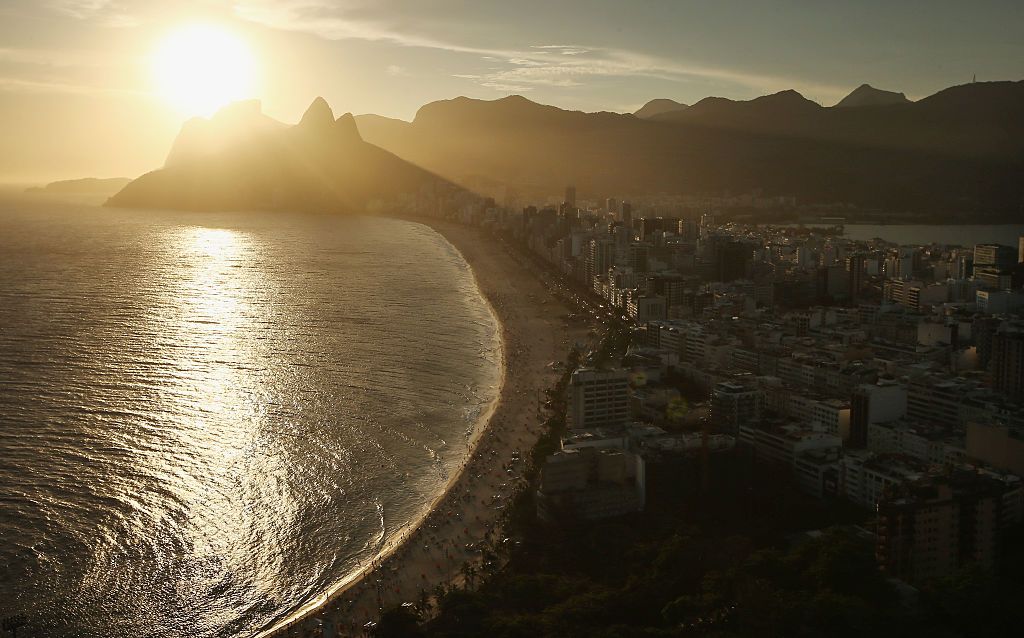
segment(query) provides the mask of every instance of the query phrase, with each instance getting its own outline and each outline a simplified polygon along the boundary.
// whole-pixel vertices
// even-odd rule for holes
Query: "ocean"
[[[447,241],[426,226],[391,219],[254,213],[206,214],[102,209],[39,198],[0,199],[0,618],[23,612],[30,622],[18,636],[225,637],[254,635],[353,573],[423,510],[466,454],[467,439],[497,395],[500,383],[499,327],[463,259]]]

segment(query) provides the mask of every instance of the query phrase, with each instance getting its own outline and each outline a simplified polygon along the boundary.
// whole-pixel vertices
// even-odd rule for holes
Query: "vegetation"
[[[445,638],[480,636],[493,638],[603,636],[903,636],[907,635],[968,636],[1010,635],[1010,630],[1024,620],[1024,614],[1010,601],[1024,593],[1023,585],[974,568],[929,586],[913,597],[891,585],[875,567],[872,544],[850,524],[864,523],[864,511],[842,504],[824,504],[799,493],[784,473],[754,465],[742,458],[725,455],[712,458],[710,493],[699,490],[699,459],[649,464],[649,507],[642,513],[598,523],[549,525],[536,520],[532,492],[523,492],[510,508],[508,530],[511,542],[491,544],[503,567],[475,582],[479,588],[452,589],[439,598],[434,616],[413,630],[408,623],[410,609],[382,620],[381,629],[405,626],[407,633],[377,633]],[[1016,549],[1003,558],[1020,575],[1024,553]],[[796,532],[819,528],[825,531],[814,537]]]

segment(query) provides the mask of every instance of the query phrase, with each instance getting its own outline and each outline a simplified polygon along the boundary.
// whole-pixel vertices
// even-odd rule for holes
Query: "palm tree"
[[[421,614],[427,614],[431,607],[430,600],[430,596],[426,589],[420,589],[420,591],[417,603],[418,608]]]
[[[471,585],[474,578],[476,574],[476,570],[471,563],[467,562],[462,565],[461,572],[464,577],[467,587]]]

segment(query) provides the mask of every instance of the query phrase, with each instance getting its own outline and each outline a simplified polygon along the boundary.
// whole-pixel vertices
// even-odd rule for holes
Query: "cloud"
[[[399,76],[408,75],[407,71],[404,67],[397,65],[389,65],[385,68],[385,72],[389,75],[394,76]]]
[[[48,7],[57,12],[81,20],[89,20],[97,22],[103,26],[121,28],[137,26],[141,21],[131,13],[135,3],[119,0],[51,0],[47,3]]]
[[[22,78],[0,76],[0,92],[41,93],[55,93],[97,96],[106,95],[146,97],[146,92],[133,89],[102,87],[91,85],[54,81],[30,80]]]
[[[791,88],[826,97],[845,94],[845,87],[810,83],[793,78],[752,73],[739,70],[690,63],[630,50],[577,44],[535,44],[522,49],[479,47],[446,40],[415,31],[384,17],[385,12],[365,6],[342,8],[325,0],[236,0],[233,5],[235,16],[273,28],[307,33],[331,40],[355,39],[390,43],[405,47],[427,48],[471,56],[469,63],[490,62],[492,67],[483,72],[455,73],[454,77],[473,81],[483,87],[503,92],[528,90],[532,87],[580,87],[593,78],[630,78],[641,77],[684,83],[699,79],[742,86],[751,91],[768,92]]]

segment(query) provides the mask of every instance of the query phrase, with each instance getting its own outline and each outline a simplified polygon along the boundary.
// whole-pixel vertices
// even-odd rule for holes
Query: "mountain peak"
[[[651,99],[633,114],[638,118],[647,119],[665,113],[681,111],[689,108],[687,105],[668,98]]]
[[[331,108],[325,99],[321,97],[317,97],[306,110],[299,123],[299,127],[328,127],[334,124],[335,120],[333,112]]]
[[[811,103],[816,104],[794,89],[787,89],[774,93],[756,98],[750,102],[795,103]]]
[[[336,136],[345,140],[355,140],[362,141],[355,118],[352,113],[348,112],[337,118],[333,125],[334,131]]]
[[[866,83],[861,85],[834,106],[844,108],[866,106],[877,106],[897,104],[904,104],[910,102],[903,93],[901,93],[877,89]]]

